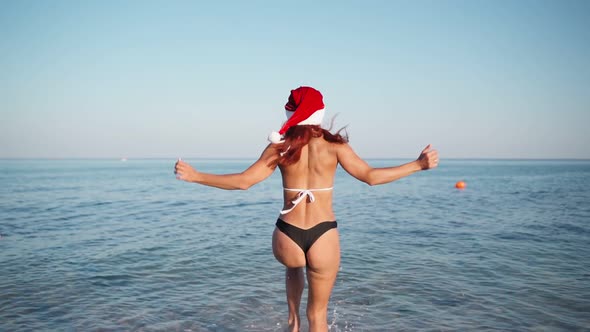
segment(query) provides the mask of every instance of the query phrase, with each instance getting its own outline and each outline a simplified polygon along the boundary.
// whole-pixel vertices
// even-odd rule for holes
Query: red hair
[[[330,143],[343,144],[348,142],[348,137],[346,134],[342,135],[339,133],[346,128],[343,128],[332,134],[329,130],[322,128],[318,125],[297,125],[288,129],[284,136],[285,141],[278,149],[279,155],[278,164],[283,165],[290,165],[299,161],[301,155],[301,151],[304,146],[308,144],[311,138],[317,138],[322,137]]]

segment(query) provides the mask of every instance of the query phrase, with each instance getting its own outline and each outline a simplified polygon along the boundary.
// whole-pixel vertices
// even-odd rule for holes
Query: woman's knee
[[[318,324],[322,323],[326,323],[327,325],[327,307],[308,306],[306,311],[307,317],[310,323]]]
[[[285,275],[288,281],[291,280],[296,280],[304,282],[304,277],[303,268],[301,267],[293,268],[287,267],[285,273]]]
[[[303,267],[286,267],[286,271],[287,275],[299,275],[303,276]]]

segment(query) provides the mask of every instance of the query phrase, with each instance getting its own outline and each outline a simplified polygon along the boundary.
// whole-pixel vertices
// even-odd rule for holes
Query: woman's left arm
[[[252,186],[264,180],[270,176],[276,168],[274,161],[278,158],[278,153],[275,146],[271,144],[266,147],[259,159],[243,172],[231,174],[224,174],[220,175],[200,172],[196,170],[190,165],[184,161],[178,160],[175,166],[175,172],[177,179],[227,190],[247,190]]]

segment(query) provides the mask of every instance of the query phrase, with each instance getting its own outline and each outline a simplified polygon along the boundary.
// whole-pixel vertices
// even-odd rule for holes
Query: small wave
[[[581,235],[588,235],[590,232],[590,228],[583,227],[569,223],[560,223],[554,226],[558,230],[567,231],[565,232]]]
[[[255,206],[262,206],[267,205],[276,204],[276,201],[262,201],[258,202],[242,202],[234,204],[224,205],[217,207],[220,208],[237,208]]]
[[[128,280],[132,277],[130,275],[116,274],[112,274],[110,275],[95,275],[88,278],[91,280],[104,280],[109,281],[124,280]]]
[[[125,286],[130,284],[130,283],[133,278],[131,275],[119,274],[112,274],[108,275],[95,275],[88,278],[89,281],[92,285],[102,287]]]
[[[527,241],[540,242],[544,241],[544,239],[540,237],[530,233],[521,232],[515,231],[517,232],[504,232],[495,234],[494,237],[504,240],[521,241]]]

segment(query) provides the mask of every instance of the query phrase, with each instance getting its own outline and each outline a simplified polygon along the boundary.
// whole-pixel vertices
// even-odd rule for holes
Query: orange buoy
[[[464,189],[466,187],[466,183],[463,181],[458,181],[455,185],[456,188],[459,189]]]

